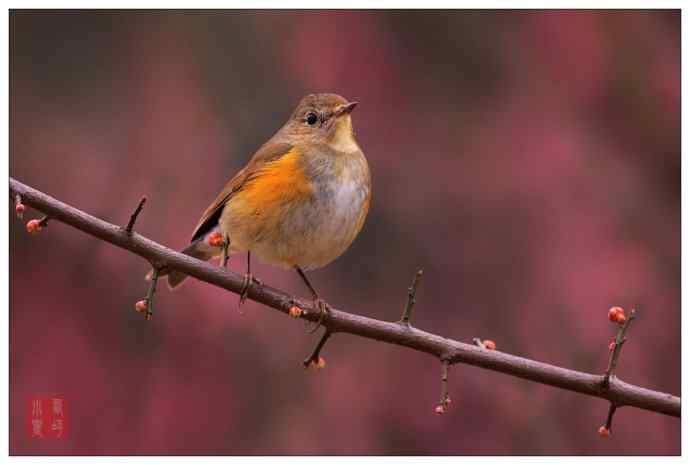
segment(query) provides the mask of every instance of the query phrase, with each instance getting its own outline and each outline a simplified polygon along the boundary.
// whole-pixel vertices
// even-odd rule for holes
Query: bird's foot
[[[227,266],[229,261],[229,256],[226,249],[225,248],[222,252],[220,259],[219,265],[222,269],[227,270]]]
[[[254,277],[251,273],[247,273],[244,277],[242,290],[238,302],[238,310],[241,314],[241,307],[245,302],[247,300],[250,286],[255,283],[259,286],[263,286],[263,282],[259,279]]]
[[[253,282],[255,282],[260,285],[262,284],[260,280],[254,278],[251,273],[247,273],[244,277],[243,285],[242,290],[240,294],[237,306],[237,310],[242,314],[241,308],[247,299],[250,286]]]
[[[319,316],[317,321],[308,331],[310,334],[315,332],[322,324],[324,319],[328,314],[330,310],[330,307],[325,300],[315,295],[313,302],[313,306],[319,311]]]
[[[229,237],[225,236],[222,240],[221,247],[221,256],[220,265],[223,269],[227,270],[227,266],[229,259],[230,246],[230,242]]]

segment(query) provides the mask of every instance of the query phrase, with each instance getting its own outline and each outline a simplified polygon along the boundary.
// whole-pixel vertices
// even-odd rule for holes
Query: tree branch
[[[680,418],[681,407],[679,397],[629,384],[611,376],[608,386],[603,385],[604,376],[580,372],[492,350],[486,350],[473,345],[446,338],[395,322],[382,321],[331,308],[322,323],[329,333],[346,333],[406,347],[430,354],[437,359],[442,358],[447,359],[449,364],[462,363],[500,372],[513,376],[563,389],[609,400],[618,407],[631,406]],[[101,220],[10,178],[10,195],[13,202],[18,194],[24,203],[42,212],[52,219],[67,224],[95,237],[127,250],[160,266],[179,270],[198,279],[237,294],[242,293],[245,281],[243,276],[177,252],[161,245],[135,232],[128,235],[124,228]],[[319,310],[308,303],[267,285],[257,286],[251,285],[248,290],[248,298],[287,314],[293,305],[298,305],[305,310],[301,317],[316,322],[319,318]]]

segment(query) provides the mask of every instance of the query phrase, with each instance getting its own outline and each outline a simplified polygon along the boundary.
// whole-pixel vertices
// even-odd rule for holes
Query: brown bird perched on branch
[[[240,304],[244,301],[248,287],[252,280],[250,263],[252,253],[263,262],[297,270],[312,294],[315,304],[323,312],[327,307],[305,275],[305,271],[323,267],[344,253],[361,230],[369,209],[371,194],[371,180],[367,161],[354,135],[351,113],[357,104],[335,94],[311,94],[303,98],[285,125],[255,153],[246,166],[232,178],[202,215],[194,232],[191,244],[182,252],[205,261],[220,255],[222,266],[226,266],[229,252],[247,252],[247,272]],[[167,276],[170,289],[180,285],[187,276],[179,271],[160,269],[160,276]]]

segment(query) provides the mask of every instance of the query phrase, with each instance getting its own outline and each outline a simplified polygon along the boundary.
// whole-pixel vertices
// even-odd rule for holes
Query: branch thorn
[[[128,223],[125,230],[128,235],[131,235],[134,226],[136,222],[138,217],[142,210],[147,200],[146,196],[142,196],[136,208],[132,214]]]
[[[408,327],[411,326],[410,322],[413,308],[416,302],[416,293],[419,282],[423,274],[423,269],[419,269],[416,273],[410,286],[408,289],[408,298],[401,318],[399,321],[399,323]]]

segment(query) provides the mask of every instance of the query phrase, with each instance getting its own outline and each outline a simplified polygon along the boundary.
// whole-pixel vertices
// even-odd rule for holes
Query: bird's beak
[[[355,107],[357,106],[358,102],[354,101],[356,102],[351,102],[344,104],[337,108],[335,112],[336,116],[339,116],[345,114],[350,114]]]

